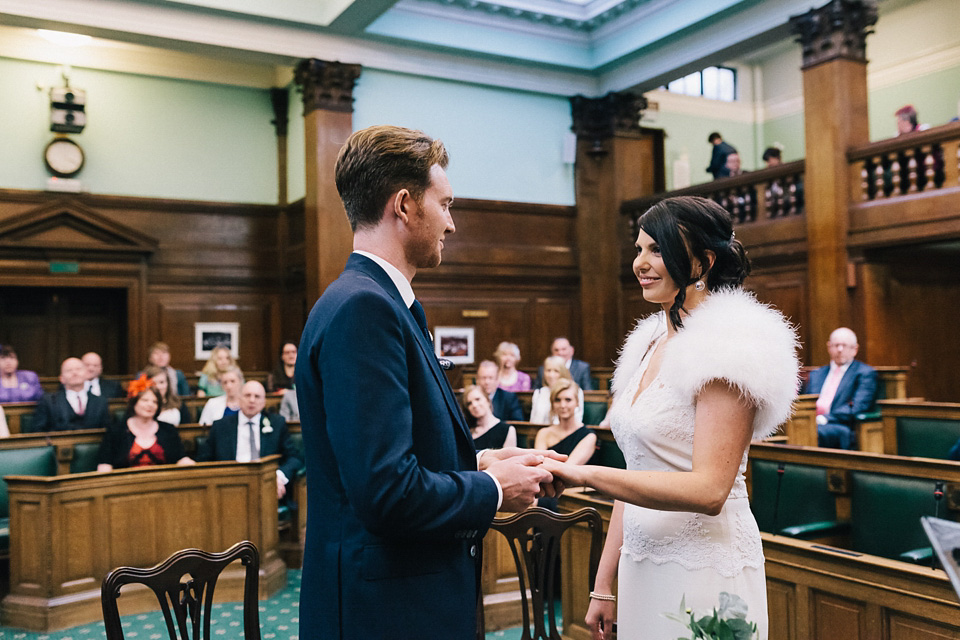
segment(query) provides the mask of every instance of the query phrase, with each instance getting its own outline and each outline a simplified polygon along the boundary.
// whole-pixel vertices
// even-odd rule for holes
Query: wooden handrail
[[[914,132],[852,148],[847,153],[848,161],[852,163],[857,161],[866,159],[883,154],[912,149],[919,146],[941,142],[949,140],[960,139],[960,122],[954,122],[918,132]]]

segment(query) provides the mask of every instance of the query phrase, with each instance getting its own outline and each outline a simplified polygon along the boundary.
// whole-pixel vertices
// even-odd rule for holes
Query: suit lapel
[[[463,442],[473,449],[473,441],[458,404],[445,375],[440,368],[432,346],[417,324],[410,309],[405,305],[401,295],[392,281],[379,265],[365,257],[352,253],[347,263],[347,269],[353,268],[369,276],[389,294],[399,308],[405,312],[401,315],[405,320],[409,331],[416,337],[417,343],[427,364],[440,388],[449,411],[456,425],[455,431],[459,434]]]
[[[231,456],[226,459],[236,460],[237,456],[238,436],[238,432],[241,414],[239,413],[234,416],[230,416],[234,419],[227,422],[224,426],[226,432],[223,436],[223,454],[219,457],[224,457]]]
[[[265,433],[264,430],[265,427],[264,422],[267,418],[266,413],[262,411],[260,421],[260,456],[270,455],[278,452],[275,442],[277,435],[276,427],[269,433]]]

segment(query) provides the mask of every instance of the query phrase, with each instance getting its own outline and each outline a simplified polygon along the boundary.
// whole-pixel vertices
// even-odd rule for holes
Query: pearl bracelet
[[[616,602],[616,596],[611,594],[601,594],[591,591],[589,594],[589,598],[595,600]]]

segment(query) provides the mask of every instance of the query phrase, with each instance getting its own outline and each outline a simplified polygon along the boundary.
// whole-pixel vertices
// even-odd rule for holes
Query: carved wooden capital
[[[802,46],[803,61],[802,68],[805,69],[824,62],[840,58],[866,62],[865,47],[866,36],[873,32],[872,25],[876,24],[878,15],[875,0],[832,0],[828,4],[801,15],[790,17],[791,32],[799,36],[798,41]]]
[[[361,65],[327,61],[312,58],[300,61],[295,70],[294,80],[302,94],[305,115],[317,109],[352,113],[353,93],[354,85],[362,70]]]
[[[644,96],[627,92],[611,92],[601,98],[590,98],[580,95],[571,98],[573,124],[572,129],[579,138],[585,138],[593,141],[589,154],[600,156],[605,155],[604,141],[620,133],[640,133],[639,121],[643,111],[647,106],[647,101]]]

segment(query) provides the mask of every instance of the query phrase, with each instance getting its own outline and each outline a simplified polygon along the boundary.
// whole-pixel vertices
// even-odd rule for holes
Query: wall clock
[[[80,146],[71,139],[63,137],[53,138],[44,151],[44,160],[49,171],[57,177],[66,178],[75,176],[82,168],[85,160],[84,153]]]

